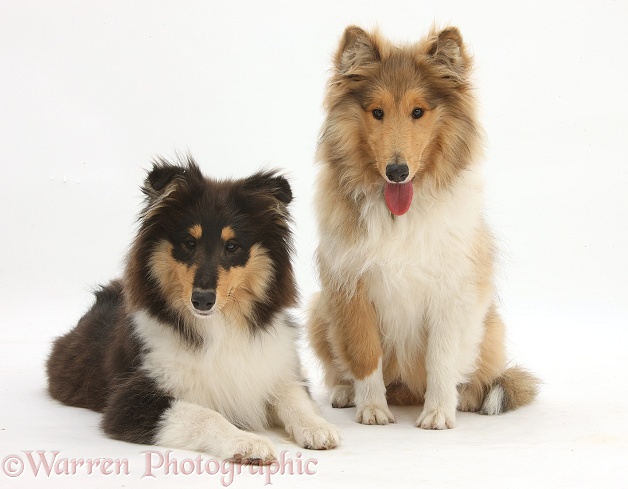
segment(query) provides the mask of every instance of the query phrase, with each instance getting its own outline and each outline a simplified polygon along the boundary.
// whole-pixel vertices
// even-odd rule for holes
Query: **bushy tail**
[[[540,382],[537,378],[525,369],[518,367],[510,367],[502,375],[496,378],[488,390],[485,396],[479,414],[492,415],[512,410],[530,403],[534,400],[537,394]]]

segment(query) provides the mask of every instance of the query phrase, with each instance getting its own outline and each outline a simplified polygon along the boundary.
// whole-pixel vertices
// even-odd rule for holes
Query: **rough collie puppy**
[[[139,229],[130,250],[124,276],[97,291],[95,303],[70,332],[56,340],[47,364],[49,393],[56,399],[69,405],[92,409],[103,413],[102,428],[108,436],[125,441],[202,451],[246,463],[269,463],[277,456],[269,439],[243,430],[262,430],[274,422],[280,423],[301,447],[328,450],[339,444],[336,430],[318,415],[301,376],[295,340],[298,331],[285,310],[295,304],[296,290],[291,261],[291,234],[287,206],[292,198],[290,186],[284,178],[273,173],[258,173],[246,179],[220,182],[205,178],[191,159],[184,166],[157,161],[144,182],[145,206],[139,217]]]
[[[387,404],[424,404],[416,425],[428,429],[453,428],[457,409],[493,415],[528,403],[536,396],[537,380],[521,368],[506,368],[503,324],[494,305],[492,240],[482,215],[482,185],[477,165],[480,135],[470,80],[471,60],[457,27],[432,32],[419,43],[396,47],[376,33],[348,26],[339,46],[325,101],[327,116],[321,134],[317,158],[321,165],[316,194],[320,240],[317,255],[322,290],[312,304],[308,328],[311,342],[323,364],[334,407],[357,406],[357,421],[364,424],[384,424],[395,421]]]

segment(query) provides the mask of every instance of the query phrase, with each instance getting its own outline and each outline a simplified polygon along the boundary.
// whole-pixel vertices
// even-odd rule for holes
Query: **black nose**
[[[200,311],[207,311],[211,310],[214,305],[216,301],[216,295],[214,291],[206,289],[195,288],[192,293],[191,300],[194,308]]]
[[[386,175],[391,182],[397,183],[402,182],[406,180],[409,174],[409,170],[407,164],[403,163],[401,164],[397,163],[387,164],[386,171]]]

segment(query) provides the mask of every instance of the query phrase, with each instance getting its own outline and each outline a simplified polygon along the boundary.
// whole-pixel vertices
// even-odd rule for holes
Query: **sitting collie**
[[[495,415],[533,401],[539,381],[521,368],[507,368],[504,347],[504,326],[494,304],[493,242],[483,216],[483,190],[477,162],[481,144],[470,77],[472,62],[457,27],[435,30],[416,44],[395,46],[375,32],[348,26],[335,56],[335,65],[325,98],[326,115],[316,156],[321,166],[315,198],[320,236],[317,257],[322,289],[312,303],[308,327],[310,341],[323,364],[334,407],[357,406],[357,421],[364,424],[386,424],[395,420],[387,404],[424,404],[416,425],[426,429],[453,428],[457,409]]]
[[[277,455],[269,439],[244,430],[261,430],[279,422],[302,448],[333,449],[340,442],[335,428],[319,416],[302,379],[295,341],[299,332],[285,309],[294,306],[297,294],[291,261],[290,219],[287,206],[293,197],[287,180],[273,173],[259,173],[245,179],[221,182],[205,178],[191,158],[184,166],[157,161],[144,183],[145,205],[139,217],[139,229],[130,250],[123,278],[98,290],[95,303],[70,332],[55,341],[47,366],[50,396],[66,404],[103,412],[102,429],[110,437],[131,442],[202,451],[218,457],[246,463],[271,463]]]

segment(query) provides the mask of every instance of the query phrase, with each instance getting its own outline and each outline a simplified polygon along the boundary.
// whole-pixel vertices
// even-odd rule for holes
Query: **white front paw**
[[[389,423],[394,423],[395,419],[389,408],[385,405],[368,404],[358,409],[356,417],[356,421],[359,423],[369,425],[385,425]]]
[[[428,409],[424,408],[416,423],[417,426],[423,429],[440,430],[453,428],[455,425],[455,410],[452,412],[440,407]]]
[[[277,459],[277,453],[271,441],[264,437],[251,433],[243,432],[242,435],[232,440],[229,447],[228,452],[224,457],[238,463],[245,464],[265,465],[271,463]]]
[[[322,419],[307,425],[294,427],[292,429],[292,435],[298,445],[304,448],[309,449],[321,450],[332,449],[339,445],[339,437],[336,428]]]

